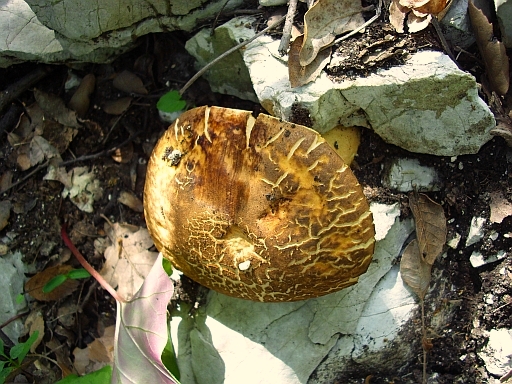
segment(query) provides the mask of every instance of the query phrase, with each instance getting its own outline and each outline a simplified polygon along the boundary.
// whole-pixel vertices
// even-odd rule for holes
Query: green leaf
[[[25,299],[24,295],[20,293],[20,294],[17,295],[15,299],[16,304],[20,304],[24,303]]]
[[[170,335],[169,331],[169,336],[165,347],[161,355],[161,359],[164,365],[173,375],[179,382],[180,378],[180,374],[176,356]]]
[[[164,271],[168,274],[166,275],[171,276],[173,272],[172,265],[170,261],[166,259],[164,259],[162,260],[162,264]]]
[[[0,384],[4,384],[6,379],[11,373],[14,369],[13,367],[5,367],[7,368],[3,368],[0,372]]]
[[[7,357],[4,353],[4,343],[2,339],[0,337],[0,355],[3,356]]]
[[[83,376],[80,377],[74,374],[69,375],[65,378],[54,384],[110,384],[111,380],[112,372],[112,368],[109,364],[107,366]]]
[[[21,364],[24,359],[29,351],[31,346],[35,342],[38,337],[39,333],[39,331],[35,331],[24,343],[20,343],[11,348],[10,352],[10,356],[12,359],[16,359],[18,360],[18,364]]]
[[[43,286],[42,291],[44,293],[48,293],[52,291],[65,282],[65,281],[69,278],[65,275],[60,274],[54,277]]]
[[[79,268],[81,269],[74,269],[68,272],[66,275],[68,278],[76,280],[77,279],[87,278],[91,276],[89,272],[83,268]]]
[[[156,107],[159,111],[170,113],[179,111],[184,109],[186,105],[186,101],[182,100],[180,95],[178,91],[174,90],[168,92],[161,97],[157,103]]]

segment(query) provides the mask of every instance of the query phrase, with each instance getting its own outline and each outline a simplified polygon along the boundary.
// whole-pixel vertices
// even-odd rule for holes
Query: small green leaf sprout
[[[178,90],[173,90],[164,94],[158,101],[156,106],[159,111],[159,115],[164,121],[171,122],[175,120],[184,110],[186,106],[186,101],[182,99],[180,94]]]
[[[48,293],[52,291],[69,279],[75,280],[85,278],[92,276],[85,269],[81,268],[79,269],[74,269],[65,274],[60,274],[54,277],[44,285],[43,290],[42,288],[43,293]]]

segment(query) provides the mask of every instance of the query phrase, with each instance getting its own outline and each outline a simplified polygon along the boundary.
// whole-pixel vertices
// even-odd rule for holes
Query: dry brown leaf
[[[51,118],[63,125],[74,128],[80,128],[80,125],[77,120],[76,112],[71,110],[66,107],[62,99],[57,96],[50,94],[34,89],[34,96],[38,104],[44,112],[44,116],[47,118]]]
[[[389,14],[390,24],[394,27],[397,32],[402,33],[404,32],[404,25],[407,14],[409,9],[401,5],[399,0],[392,0],[390,4],[389,10]]]
[[[7,226],[10,216],[10,212],[12,204],[9,200],[4,200],[6,201],[0,201],[0,230],[1,230]]]
[[[512,215],[512,203],[507,199],[503,195],[500,191],[495,191],[490,194],[490,221],[493,223],[501,223],[503,220],[505,218]]]
[[[129,143],[120,148],[116,149],[111,156],[113,160],[119,163],[124,163],[122,164],[128,163],[132,160],[134,153],[133,143],[129,141]]]
[[[40,311],[32,311],[27,317],[25,321],[25,328],[29,330],[28,334],[32,335],[35,331],[39,331],[38,336],[34,343],[31,345],[30,350],[31,353],[34,353],[36,349],[42,340],[45,334],[45,324],[43,316]]]
[[[132,97],[125,97],[117,100],[111,101],[106,101],[103,106],[103,109],[105,113],[115,115],[120,115],[124,113],[129,107],[132,101]]]
[[[83,118],[88,110],[90,103],[90,96],[93,92],[95,87],[95,76],[92,74],[87,74],[83,79],[68,103],[68,107],[73,110],[76,111],[77,115]]]
[[[149,273],[158,255],[158,252],[150,252],[148,249],[153,246],[153,242],[147,230],[147,229],[131,225],[114,223],[105,225],[105,230],[110,240],[111,244],[105,251],[105,263],[100,273],[113,287],[117,287],[117,290],[120,295],[129,300],[135,294],[142,284],[146,275]]]
[[[318,2],[305,13],[304,20],[304,39],[300,53],[300,65],[306,66],[314,60],[320,50],[334,41],[335,36],[355,29],[363,25],[365,21],[361,14],[362,8],[360,1],[348,0],[323,0]]]
[[[449,0],[430,0],[423,5],[415,6],[414,9],[424,14],[431,14],[436,15],[443,11],[447,6],[449,2]]]
[[[320,51],[311,63],[304,67],[300,65],[299,58],[299,54],[303,41],[303,34],[294,40],[290,46],[288,57],[289,78],[291,87],[294,88],[306,84],[315,80],[320,74],[322,70],[327,64],[329,60],[331,51],[330,49],[325,49]]]
[[[0,176],[0,193],[2,193],[7,190],[12,186],[12,180],[13,174],[11,170],[7,170],[1,175]]]
[[[445,214],[442,206],[434,202],[424,194],[419,194],[414,192],[409,195],[409,204],[415,220],[416,229],[416,233],[418,240],[418,247],[421,255],[428,264],[432,265],[436,259],[441,253],[446,240],[447,231]]]
[[[52,351],[55,354],[58,365],[62,372],[63,378],[73,373],[72,366],[73,365],[70,359],[70,355],[69,350],[67,344],[61,344],[57,338],[54,337],[45,343],[46,347]],[[72,341],[68,340],[69,343],[72,344]],[[60,327],[62,330],[62,326],[57,326]]]
[[[43,124],[43,131],[42,135],[50,144],[56,148],[59,154],[61,154],[66,151],[69,145],[78,132],[77,129],[65,126],[57,122],[50,120],[45,120]]]
[[[407,21],[408,29],[410,33],[414,33],[425,29],[430,23],[433,15],[427,14],[423,16],[419,16],[413,12],[410,12],[407,17]]]
[[[44,293],[42,289],[46,283],[48,283],[51,279],[60,274],[65,274],[74,269],[68,265],[57,265],[59,266],[50,267],[38,273],[28,280],[25,285],[25,291],[37,300],[42,301],[56,301],[69,295],[81,284],[76,280],[68,279],[63,283],[50,292]]]
[[[431,264],[426,263],[420,252],[417,239],[414,239],[408,244],[403,253],[400,265],[400,272],[403,280],[418,296],[422,300],[423,300],[429,286],[431,275]]]
[[[138,76],[133,73],[129,71],[125,70],[120,73],[115,77],[113,81],[113,86],[117,89],[129,93],[141,94],[145,95],[149,93],[144,86],[142,80]]]
[[[404,22],[407,20],[408,31],[412,33],[422,30],[428,26],[432,19],[433,15],[445,14],[446,11],[451,0],[392,0],[389,7],[390,22],[397,32],[402,33],[404,32]]]
[[[485,63],[487,77],[493,90],[500,95],[505,95],[509,88],[509,64],[506,49],[503,43],[497,40],[493,33],[493,26],[488,20],[484,13],[474,5],[472,1],[469,1],[468,8],[472,27],[474,32],[478,47]]]
[[[140,214],[144,210],[142,201],[136,196],[132,193],[127,191],[123,191],[119,193],[118,201],[121,203],[127,206],[136,212],[140,212]]]

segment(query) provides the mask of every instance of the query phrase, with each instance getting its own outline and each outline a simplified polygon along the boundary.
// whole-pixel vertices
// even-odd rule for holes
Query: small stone
[[[450,248],[455,249],[457,248],[460,242],[462,236],[458,233],[455,233],[452,239],[450,239],[447,243],[447,244]]]
[[[439,191],[442,184],[435,169],[431,167],[421,165],[417,159],[400,158],[393,161],[388,172],[384,176],[382,182],[384,187],[397,190],[401,192],[406,192],[414,190],[421,191]]]
[[[507,253],[505,251],[501,250],[495,255],[493,255],[486,258],[484,258],[483,254],[477,251],[474,251],[470,257],[470,261],[471,265],[475,268],[491,263],[501,260],[506,257]]]
[[[471,224],[468,236],[466,242],[466,247],[467,247],[474,244],[478,242],[482,239],[484,235],[484,231],[483,228],[486,221],[486,219],[481,217],[473,217],[471,221]]]
[[[492,374],[498,376],[502,376],[508,373],[512,368],[512,330],[506,329],[494,329],[490,331],[488,344],[478,354],[481,359],[484,360],[487,371]]]

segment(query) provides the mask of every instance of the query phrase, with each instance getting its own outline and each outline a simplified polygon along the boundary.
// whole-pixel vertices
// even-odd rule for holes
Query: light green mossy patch
[[[442,78],[434,77],[412,80],[403,84],[398,84],[389,88],[384,96],[394,99],[393,105],[398,109],[409,110],[407,109],[421,110],[425,111],[430,110],[435,112],[438,119],[448,107],[454,108],[461,103],[462,99],[468,99],[469,91],[475,86],[474,79],[470,76],[462,76],[453,74],[449,74]]]

